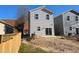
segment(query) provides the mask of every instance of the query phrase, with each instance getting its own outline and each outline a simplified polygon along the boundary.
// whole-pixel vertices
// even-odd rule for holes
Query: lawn
[[[19,53],[45,53],[47,51],[45,51],[40,48],[36,48],[30,45],[29,45],[22,43],[20,49],[19,48]]]

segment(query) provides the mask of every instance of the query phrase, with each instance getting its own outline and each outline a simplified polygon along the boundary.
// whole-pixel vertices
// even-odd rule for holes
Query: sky
[[[0,5],[0,19],[16,19],[17,17],[18,10],[20,6],[18,5]],[[47,8],[52,11],[54,16],[56,16],[71,9],[78,11],[79,11],[79,5],[45,5],[46,7]],[[27,6],[29,10],[40,7],[41,6],[43,5],[27,5]]]

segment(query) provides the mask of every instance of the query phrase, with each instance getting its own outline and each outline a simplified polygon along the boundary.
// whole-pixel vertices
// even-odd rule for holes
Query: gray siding
[[[61,15],[59,16],[54,18],[54,27],[55,35],[64,35],[63,24],[63,16]]]
[[[46,36],[46,30],[45,32],[46,28],[52,28],[52,36],[54,36],[54,20],[53,15],[50,14],[45,12],[40,9],[37,10],[31,11],[30,12],[30,36],[32,36],[32,34],[40,36]],[[35,14],[36,14],[40,15],[38,17],[40,18],[36,19],[35,18]],[[47,18],[46,20],[46,15],[49,15],[49,21]],[[40,27],[40,31],[38,31],[38,27]]]
[[[64,31],[64,35],[66,36],[70,35],[69,33],[71,33],[71,35],[72,36],[76,35],[76,31],[77,25],[79,22],[79,16],[71,12],[66,12],[68,13],[63,14],[63,19]],[[70,16],[70,20],[68,22],[67,17],[68,16]],[[76,21],[76,17],[75,19],[76,15],[78,17],[78,21]],[[70,30],[70,27],[72,27],[72,30]]]

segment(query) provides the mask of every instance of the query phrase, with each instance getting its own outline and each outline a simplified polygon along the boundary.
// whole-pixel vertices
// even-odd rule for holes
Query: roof
[[[16,20],[5,19],[7,20],[2,20],[4,21],[8,24],[14,27],[15,27],[16,23]]]
[[[48,9],[44,6],[42,6],[31,10],[30,11],[30,12],[37,11],[35,10],[41,9],[41,10],[50,14],[54,13]]]
[[[75,14],[79,16],[79,12],[72,9],[70,10],[69,10],[57,16],[55,16],[55,18],[59,16],[68,12],[74,13]]]
[[[69,10],[63,13],[64,14],[68,12],[74,13],[75,14],[79,16],[79,12],[75,10],[71,9],[72,10]]]
[[[44,8],[42,9],[41,10],[50,14],[54,13],[46,8]]]
[[[69,11],[79,16],[79,12],[72,10]]]
[[[4,23],[3,24],[11,26],[11,25],[6,22],[2,20],[0,20],[0,23]],[[12,25],[12,27],[13,27],[13,26]]]

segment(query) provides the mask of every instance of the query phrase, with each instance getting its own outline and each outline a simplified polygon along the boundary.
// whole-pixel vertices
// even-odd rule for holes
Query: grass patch
[[[19,48],[19,53],[46,53],[46,51],[45,51],[40,48],[34,48],[33,46],[22,43],[20,49]]]

